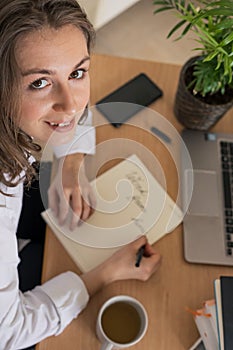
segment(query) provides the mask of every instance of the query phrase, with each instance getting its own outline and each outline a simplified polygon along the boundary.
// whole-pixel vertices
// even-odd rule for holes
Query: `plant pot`
[[[197,57],[193,57],[187,61],[181,69],[177,91],[175,100],[174,111],[175,115],[179,122],[185,126],[186,128],[200,130],[207,130],[217,123],[220,118],[233,106],[233,90],[230,90],[230,99],[225,103],[224,99],[224,95],[221,96],[223,101],[219,101],[218,97],[218,103],[214,105],[216,95],[211,96],[213,101],[207,103],[203,97],[201,99],[193,95],[191,91],[187,87],[187,74],[190,75],[190,71],[193,71],[193,66],[194,62],[199,58]]]

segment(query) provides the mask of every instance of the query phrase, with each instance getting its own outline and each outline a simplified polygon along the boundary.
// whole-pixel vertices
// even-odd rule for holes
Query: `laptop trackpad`
[[[216,173],[214,171],[192,170],[188,169],[186,173],[187,188],[190,189],[191,185],[192,177],[193,175],[193,193],[191,199],[190,205],[189,206],[188,213],[193,215],[210,216],[219,216],[219,199]]]

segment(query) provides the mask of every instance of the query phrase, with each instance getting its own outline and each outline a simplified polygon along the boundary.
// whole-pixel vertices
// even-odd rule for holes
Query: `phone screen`
[[[108,120],[112,124],[116,127],[118,127],[139,111],[144,107],[149,105],[164,94],[162,91],[145,73],[141,73],[99,101],[97,102],[96,107]]]

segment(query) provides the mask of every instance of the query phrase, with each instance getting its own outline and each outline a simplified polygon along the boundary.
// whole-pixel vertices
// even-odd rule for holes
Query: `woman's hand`
[[[119,280],[132,279],[136,279],[144,281],[148,280],[153,273],[157,270],[159,265],[161,261],[161,257],[159,253],[148,243],[146,236],[142,236],[133,242],[125,246],[120,249],[108,259],[108,266],[113,268],[110,275],[113,281]],[[137,256],[139,249],[143,246],[145,246],[144,254],[140,262],[140,266],[138,268],[136,265]]]
[[[70,215],[70,229],[73,230],[81,220],[85,221],[93,212],[95,207],[95,198],[88,180],[86,176],[83,161],[83,154],[71,154],[73,155],[68,155],[64,158],[59,160],[58,170],[48,191],[49,206],[52,210],[54,214],[58,219],[62,226]]]
[[[121,248],[116,252],[109,258],[104,262],[91,271],[86,273],[81,276],[88,290],[90,295],[92,295],[109,283],[119,280],[134,279],[145,281],[149,279],[152,274],[156,272],[161,262],[161,257],[159,253],[147,242],[146,236],[143,236]],[[139,267],[135,266],[138,250],[145,245],[145,250]]]

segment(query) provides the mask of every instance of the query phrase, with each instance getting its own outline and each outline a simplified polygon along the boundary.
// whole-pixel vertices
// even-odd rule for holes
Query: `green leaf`
[[[152,13],[156,14],[167,10],[173,9],[173,7],[162,7],[164,8],[157,9]]]
[[[169,32],[167,38],[170,38],[173,34],[175,31],[176,31],[186,23],[186,22],[187,21],[183,20],[181,21],[175,25],[171,31]]]
[[[203,42],[208,44],[212,46],[213,47],[218,47],[219,45],[217,41],[212,37],[209,34],[209,33],[204,30],[202,30],[202,32],[197,33],[197,36],[201,38]]]
[[[162,0],[154,0],[153,3],[154,4],[166,4],[170,3],[170,1]]]
[[[183,31],[181,35],[181,37],[182,37],[187,34],[187,33],[191,28],[193,26],[191,22],[190,24],[187,25]]]
[[[185,6],[185,0],[181,0],[180,4],[182,5],[180,6],[184,8]]]
[[[222,58],[223,54],[221,53],[219,55],[218,53],[217,62],[216,70],[218,70],[219,69],[223,61],[223,56]]]
[[[213,9],[202,11],[201,11],[199,15],[200,17],[217,16],[231,16],[232,14],[232,9],[223,8],[219,8],[217,9]]]
[[[229,44],[233,41],[233,32],[227,36],[220,44],[220,45],[225,46]]]
[[[213,58],[217,56],[218,54],[217,50],[216,52],[214,52],[208,55],[204,60],[204,62],[207,62],[213,60]]]
[[[228,7],[228,8],[233,10],[233,4],[231,0],[219,0],[221,1],[210,2],[209,6],[212,7],[218,7],[216,6],[223,7]]]
[[[233,18],[231,19],[227,18],[223,20],[219,23],[218,23],[214,26],[214,30],[216,31],[220,31],[224,30],[231,29],[233,28]]]

